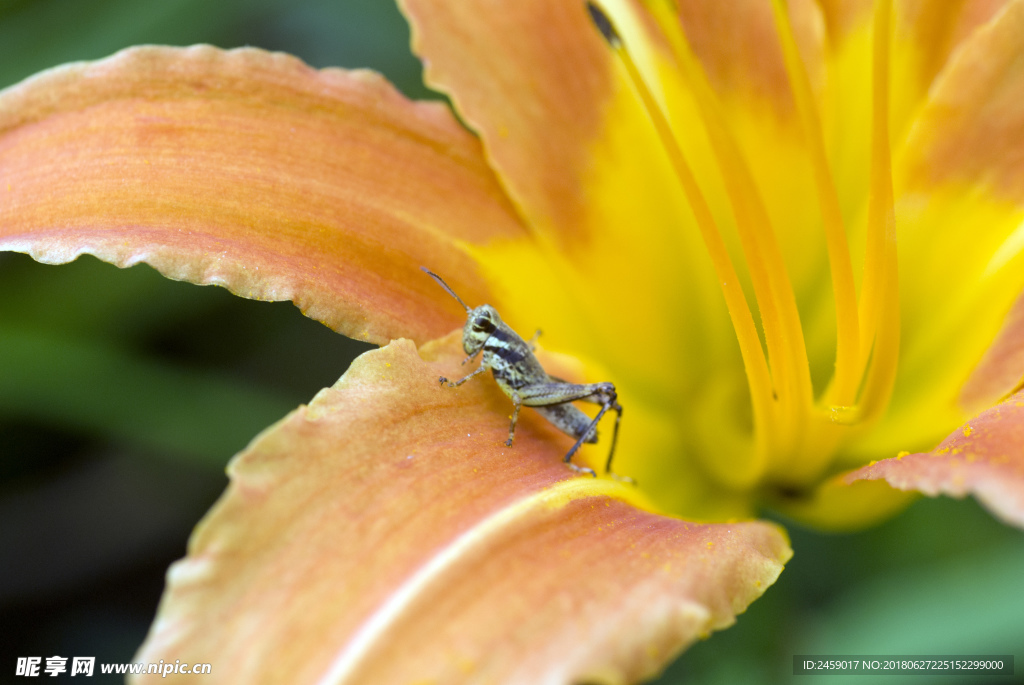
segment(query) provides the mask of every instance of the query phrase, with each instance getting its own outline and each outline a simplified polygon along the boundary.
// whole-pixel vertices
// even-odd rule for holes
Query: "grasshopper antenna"
[[[461,299],[444,281],[441,277],[427,269],[426,267],[421,266],[420,269],[430,276],[454,298],[462,305],[467,312],[472,311]]]

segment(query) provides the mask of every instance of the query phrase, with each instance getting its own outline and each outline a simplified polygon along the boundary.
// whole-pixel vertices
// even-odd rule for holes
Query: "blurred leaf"
[[[979,655],[1012,654],[1024,645],[1024,594],[1021,587],[1024,576],[1024,545],[1002,546],[949,562],[906,568],[861,584],[818,611],[805,623],[797,637],[798,653],[825,655],[834,654]],[[872,676],[872,684],[906,682],[898,676],[886,677]],[[800,681],[812,685],[822,679],[810,676]],[[999,682],[996,678],[988,677],[985,682]]]
[[[902,515],[874,529],[854,534],[825,535],[788,523],[795,555],[776,584],[740,618],[735,626],[691,648],[651,685],[712,685],[720,683],[770,683],[789,682],[813,685],[813,676],[792,677],[793,654],[851,654],[865,640],[875,646],[867,653],[906,653],[905,647],[924,647],[920,653],[943,654],[966,653],[968,643],[976,644],[978,653],[991,653],[1000,642],[983,640],[998,632],[1012,640],[1002,643],[1004,652],[1015,654],[1018,665],[1024,657],[1024,625],[1020,583],[1024,575],[1024,534],[996,522],[976,501],[940,498],[918,500]],[[1008,608],[989,614],[989,590],[994,597],[1002,593]],[[997,685],[1004,680],[986,675],[980,682]],[[931,642],[924,637],[945,632],[945,640]],[[903,644],[901,636],[923,636],[919,641]],[[944,602],[949,610],[944,620],[936,620]],[[906,676],[898,682],[921,683],[921,678]],[[837,676],[831,682],[851,684],[850,678]],[[964,682],[945,675],[942,683]],[[872,675],[871,683],[882,682]]]
[[[370,68],[380,71],[409,96],[420,98],[440,98],[422,84],[420,63],[409,51],[409,29],[394,3],[383,0],[309,0],[302,2],[279,0],[162,0],[153,3],[134,0],[7,0],[0,3],[0,86],[10,85],[44,69],[72,61],[99,59],[131,45],[147,44],[186,45],[207,43],[226,48],[248,45],[290,52],[315,67],[336,66]]]
[[[0,411],[10,416],[51,421],[144,446],[157,452],[182,454],[210,465],[223,466],[231,455],[243,448],[255,434],[294,408],[289,402],[263,391],[209,374],[202,374],[131,356],[97,343],[49,337],[34,331],[0,328]]]
[[[114,268],[89,255],[59,267],[40,264],[23,255],[3,252],[0,256],[0,276],[6,297],[0,299],[0,325],[52,332],[62,337],[80,336],[108,339],[119,347],[131,346],[168,322],[187,315],[192,317],[215,310],[225,299],[216,288],[199,289],[171,283],[152,268],[142,264],[126,269]]]
[[[135,0],[37,0],[18,5],[0,14],[0,83],[10,84],[39,71],[65,62],[99,58],[128,45],[139,43],[188,41],[202,43],[204,35],[213,38],[235,19],[242,3],[237,0],[223,0],[213,3],[196,0],[162,0],[158,2],[139,2]],[[250,1],[249,6],[264,4]],[[50,40],[40,40],[40,36],[47,36]]]
[[[111,453],[75,464],[21,490],[0,498],[0,547],[5,553],[5,563],[0,566],[0,606],[71,590],[145,560],[154,553],[181,543],[181,531],[190,528],[226,484],[226,475],[212,476],[209,470],[180,463],[138,459],[136,454]],[[30,520],[32,535],[24,532]]]

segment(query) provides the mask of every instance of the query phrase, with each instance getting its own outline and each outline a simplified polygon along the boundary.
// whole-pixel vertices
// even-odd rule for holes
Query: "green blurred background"
[[[128,661],[143,638],[156,609],[167,565],[183,555],[190,530],[225,487],[224,465],[253,435],[338,378],[354,355],[366,349],[305,318],[291,304],[246,302],[220,289],[166,281],[145,265],[121,271],[87,256],[60,268],[37,264],[24,255],[0,254],[0,613],[0,682],[14,681],[16,656],[96,656],[98,662]],[[973,501],[922,500],[891,523],[858,535],[821,535],[789,524],[796,555],[778,583],[729,630],[693,647],[670,667],[659,683],[818,683],[828,679],[791,675],[793,654],[1015,654],[1017,674],[1024,672],[1024,534],[997,523]],[[434,97],[421,84],[419,62],[409,53],[406,23],[388,0],[0,0],[0,87],[66,61],[99,58],[137,43],[251,45],[293,53],[314,66],[369,67],[380,71],[412,97]],[[940,682],[1021,683],[1023,677],[942,678]],[[930,678],[870,676],[870,683],[929,682]],[[854,683],[856,675],[831,679]]]

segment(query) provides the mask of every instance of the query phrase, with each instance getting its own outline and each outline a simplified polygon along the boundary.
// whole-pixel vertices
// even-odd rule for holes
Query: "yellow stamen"
[[[718,98],[692,49],[670,0],[654,0],[646,5],[663,30],[708,137],[728,195],[761,318],[767,362],[752,315],[719,230],[677,140],[667,109],[656,97],[606,15],[589,2],[590,11],[643,103],[688,199],[723,290],[740,346],[751,390],[757,448],[748,472],[751,480],[769,473],[790,484],[808,483],[822,474],[846,430],[838,425],[861,423],[879,417],[892,392],[899,346],[899,313],[896,244],[890,149],[888,140],[889,37],[891,0],[878,0],[873,21],[872,144],[864,286],[858,303],[849,246],[815,101],[782,0],[771,2],[795,105],[802,125],[817,190],[830,265],[837,321],[836,371],[823,401],[830,411],[816,409],[802,327],[793,290],[769,216],[750,169],[725,121]]]
[[[891,0],[878,0],[873,20],[872,149],[870,187],[868,205],[868,228],[864,288],[861,313],[861,362],[866,365],[868,350],[871,356],[859,405],[859,421],[868,421],[879,416],[888,403],[895,377],[900,335],[897,255],[888,124],[889,74],[889,43]]]
[[[725,244],[708,205],[686,160],[664,113],[647,86],[634,61],[604,13],[593,5],[589,4],[591,15],[625,70],[630,81],[637,92],[654,126],[687,198],[724,294],[728,311],[738,339],[751,393],[754,420],[756,445],[751,456],[754,462],[749,468],[736,470],[745,475],[745,479],[754,482],[763,474],[771,435],[776,424],[771,379],[753,318]]]
[[[776,26],[779,33],[786,68],[795,104],[800,117],[809,152],[817,189],[829,258],[837,320],[836,368],[829,399],[830,404],[847,405],[855,401],[860,382],[858,313],[851,258],[837,193],[826,156],[822,128],[812,96],[809,80],[800,56],[786,10],[781,0],[771,0]]]
[[[888,124],[889,104],[889,45],[891,0],[878,0],[874,9],[872,59],[872,147],[868,205],[867,247],[866,251],[864,287],[860,303],[860,356],[858,367],[863,370],[863,388],[858,402],[852,406],[832,406],[830,415],[835,423],[850,425],[867,422],[879,417],[888,404],[895,378],[899,349],[900,328],[896,239]]]
[[[802,328],[793,292],[771,223],[750,171],[724,121],[717,99],[686,39],[678,19],[661,22],[692,94],[716,155],[733,209],[738,231],[760,311],[774,380],[782,410],[779,442],[775,446],[774,455],[781,460],[799,459],[804,447],[806,428],[812,417],[813,394]],[[671,11],[663,5],[656,4],[651,11]]]

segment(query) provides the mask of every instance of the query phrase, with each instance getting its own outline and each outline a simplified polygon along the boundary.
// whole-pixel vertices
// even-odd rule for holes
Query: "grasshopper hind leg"
[[[611,469],[617,442],[618,433],[623,411],[622,406],[615,402],[610,408],[616,412],[616,417],[605,472],[614,479],[623,482],[635,485],[636,481],[632,478],[614,473]]]
[[[596,442],[596,428],[600,420],[607,411],[611,410],[616,412],[616,417],[605,473],[618,481],[636,485],[635,480],[627,476],[621,476],[613,472],[611,468],[617,442],[618,432],[622,414],[622,406],[614,399],[602,405],[600,410],[566,455],[563,460],[575,470],[586,472],[597,477],[593,470],[585,467],[580,467],[572,463],[571,459],[584,442]]]
[[[597,443],[597,424],[609,410],[616,411],[616,420],[605,471],[616,480],[636,484],[633,479],[615,474],[610,470],[617,443],[618,434],[623,407],[618,403],[616,389],[612,383],[598,383],[586,385],[577,385],[559,381],[542,384],[536,384],[518,390],[522,403],[533,407],[559,429],[577,439],[575,443],[565,456],[563,460],[575,470],[595,475],[592,469],[576,466],[571,460],[583,443]],[[600,410],[593,419],[571,404],[578,400],[600,405]]]

